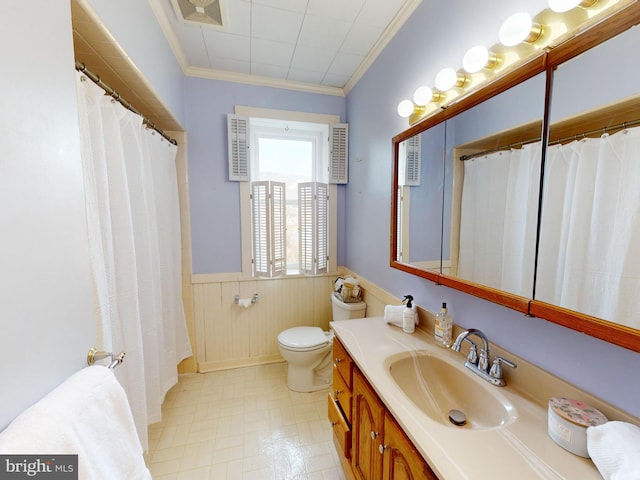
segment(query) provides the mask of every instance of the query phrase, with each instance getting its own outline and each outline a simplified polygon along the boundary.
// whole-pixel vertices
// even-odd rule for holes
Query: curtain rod
[[[616,130],[622,129],[640,124],[640,119],[638,119],[611,126],[584,132],[583,133],[559,139],[549,143],[548,145],[550,146],[566,142],[570,140],[576,140],[581,137],[583,138],[598,133],[604,134]],[[520,147],[539,141],[540,137],[536,138],[514,143],[506,146],[498,147],[475,153],[460,156],[459,160],[464,161],[500,151],[510,150],[512,148],[518,146]]]
[[[143,124],[157,132],[164,138],[174,145],[177,145],[177,141],[169,136],[135,108],[128,101],[121,97],[119,93],[113,88],[104,82],[99,76],[88,69],[84,63],[77,61],[76,60],[75,65],[76,70],[81,72],[84,74],[96,84],[104,90],[106,94],[111,96],[115,100],[122,104],[125,108],[138,115],[143,118]]]

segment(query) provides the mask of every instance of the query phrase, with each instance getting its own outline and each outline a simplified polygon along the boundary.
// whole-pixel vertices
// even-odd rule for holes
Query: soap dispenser
[[[402,328],[404,332],[408,333],[412,333],[415,331],[415,327],[417,315],[416,307],[412,303],[414,298],[410,295],[405,295],[403,302],[406,301],[406,305],[403,311],[402,320]]]
[[[444,348],[449,348],[452,343],[452,328],[453,324],[452,319],[447,310],[447,306],[444,301],[440,310],[436,315],[435,322],[434,337],[436,344]]]

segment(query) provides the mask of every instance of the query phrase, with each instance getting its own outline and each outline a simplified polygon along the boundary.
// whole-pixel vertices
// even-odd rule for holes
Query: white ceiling
[[[422,0],[220,0],[225,25],[218,27],[185,21],[177,16],[171,0],[149,0],[155,14],[180,64],[187,75],[338,95],[343,95],[349,91]]]

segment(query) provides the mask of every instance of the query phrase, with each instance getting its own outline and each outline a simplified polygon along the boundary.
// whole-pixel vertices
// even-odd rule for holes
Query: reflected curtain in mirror
[[[541,144],[537,142],[520,148],[502,151],[465,161],[461,208],[460,243],[458,276],[491,287],[524,296],[532,296],[539,189]]]
[[[638,157],[640,150],[640,128],[636,127],[599,138],[587,138],[564,145],[556,145],[549,148],[542,215],[539,266],[539,280],[535,298],[634,328],[640,328],[640,311],[637,307],[637,300],[640,296],[640,165]]]

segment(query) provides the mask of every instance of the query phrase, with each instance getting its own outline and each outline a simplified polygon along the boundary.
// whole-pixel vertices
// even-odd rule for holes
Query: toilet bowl
[[[279,349],[282,356],[288,363],[287,384],[289,389],[298,392],[313,392],[328,387],[332,379],[332,370],[331,357],[333,332],[324,332],[320,327],[303,327],[294,327],[281,332],[278,336]]]
[[[333,332],[324,332],[320,327],[300,326],[285,330],[278,335],[278,342],[281,355],[288,363],[287,384],[289,389],[298,392],[312,392],[329,387],[332,381],[332,361]],[[365,302],[349,303],[344,303],[337,297],[332,295],[332,302],[333,320],[338,320],[364,317],[366,306]]]

